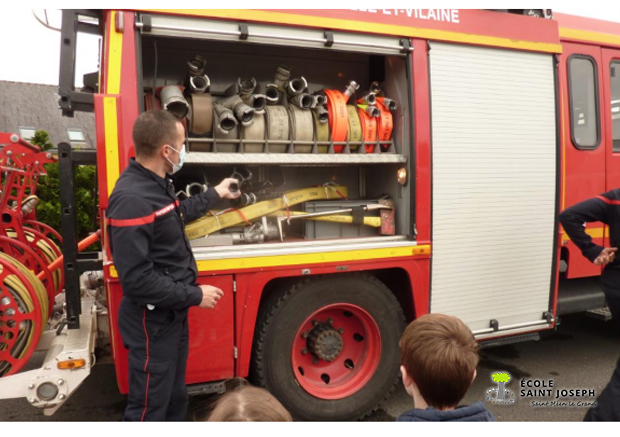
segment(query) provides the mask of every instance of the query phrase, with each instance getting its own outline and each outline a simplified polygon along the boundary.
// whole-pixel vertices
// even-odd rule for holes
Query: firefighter
[[[178,201],[171,181],[167,175],[176,173],[183,165],[185,154],[185,133],[182,123],[168,111],[154,110],[142,113],[134,123],[133,134],[136,156],[121,175],[110,197],[107,218],[113,261],[118,273],[124,294],[119,311],[119,329],[124,345],[129,351],[129,389],[128,402],[123,419],[127,421],[178,421],[186,419],[188,400],[185,379],[188,350],[188,308],[194,306],[205,309],[213,309],[223,294],[222,290],[208,285],[197,285],[197,265],[184,230],[185,224],[204,215],[222,198],[235,199],[241,192],[231,193],[230,183],[238,183],[234,178],[225,179],[221,184],[187,200]]]
[[[596,265],[605,266],[599,283],[604,292],[616,328],[620,328],[620,260],[616,259],[616,254],[620,240],[620,189],[614,189],[594,198],[584,201],[569,208],[560,214],[559,219],[566,233],[581,251],[583,255]],[[589,409],[584,419],[586,421],[620,421],[620,416],[620,358],[610,381],[597,400],[596,405]],[[585,231],[585,222],[601,222],[609,226],[610,240],[610,247],[602,247],[593,243],[591,238]]]

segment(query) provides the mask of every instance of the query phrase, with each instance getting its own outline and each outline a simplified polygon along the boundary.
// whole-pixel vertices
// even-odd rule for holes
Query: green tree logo
[[[505,388],[505,384],[511,380],[511,376],[506,372],[496,372],[491,375],[494,382],[498,383],[498,387],[497,398],[499,400],[504,400],[506,392]]]

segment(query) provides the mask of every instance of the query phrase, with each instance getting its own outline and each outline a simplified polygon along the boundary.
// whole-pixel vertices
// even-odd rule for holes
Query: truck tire
[[[405,326],[405,317],[399,304],[389,289],[373,276],[361,274],[348,274],[305,280],[275,292],[266,299],[259,312],[254,343],[251,376],[254,382],[270,391],[291,413],[296,420],[353,420],[365,417],[377,408],[391,393],[399,379],[399,340]]]

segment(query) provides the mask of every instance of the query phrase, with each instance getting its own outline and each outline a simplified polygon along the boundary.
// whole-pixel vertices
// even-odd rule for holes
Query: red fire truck
[[[584,258],[557,226],[557,214],[565,207],[620,185],[620,170],[613,170],[620,151],[620,24],[556,14],[548,10],[502,11],[476,10],[72,10],[63,12],[60,105],[65,114],[94,109],[97,129],[97,162],[103,251],[103,280],[80,292],[78,279],[82,271],[75,238],[71,238],[71,192],[63,200],[66,329],[59,335],[43,332],[38,348],[49,351],[41,369],[17,373],[20,362],[0,382],[2,397],[26,396],[33,405],[54,412],[89,374],[95,342],[109,342],[121,393],[127,393],[127,355],[118,332],[117,316],[122,292],[105,233],[109,194],[134,153],[131,134],[134,121],[143,110],[160,107],[173,111],[186,123],[188,156],[174,182],[182,198],[234,174],[242,181],[243,203],[225,206],[186,228],[198,263],[199,283],[220,287],[225,294],[215,311],[190,309],[190,346],[187,381],[191,393],[220,392],[229,377],[246,377],[269,390],[299,419],[348,420],[368,415],[390,394],[398,380],[398,339],[407,322],[432,311],[454,315],[465,321],[479,340],[488,345],[535,339],[540,331],[554,328],[560,315],[605,307],[602,293],[585,282],[601,272]],[[94,94],[74,89],[76,34],[82,31],[103,35],[99,75],[89,77]],[[70,177],[72,165],[87,162],[76,152],[61,146],[60,160]],[[588,232],[602,244],[607,236],[601,224],[588,226]]]

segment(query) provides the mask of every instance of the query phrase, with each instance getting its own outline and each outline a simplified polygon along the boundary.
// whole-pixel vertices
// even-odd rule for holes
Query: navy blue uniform
[[[452,410],[441,411],[430,407],[423,409],[413,409],[406,412],[399,416],[395,421],[402,422],[414,421],[423,422],[463,421],[482,422],[492,422],[496,420],[492,413],[491,414],[480,401],[468,406],[460,406]]]
[[[196,284],[198,274],[196,262],[185,234],[185,224],[204,215],[221,199],[213,187],[206,192],[183,201],[177,199],[172,182],[155,174],[132,159],[128,167],[121,175],[111,195],[107,212],[112,255],[124,293],[119,312],[119,329],[124,345],[129,351],[129,397],[124,419],[129,421],[162,420],[184,420],[187,410],[187,394],[185,379],[188,344],[187,312],[189,307],[199,305],[202,300],[202,291]]]
[[[593,262],[604,248],[593,243],[591,237],[585,233],[584,222],[601,222],[609,226],[610,247],[620,247],[620,189],[615,189],[570,207],[560,214],[559,219],[565,231],[586,258]],[[620,421],[620,358],[609,383],[597,399],[597,406],[590,408],[584,420],[607,421]],[[605,266],[601,277],[600,284],[605,294],[616,328],[620,328],[620,254],[616,252],[616,257],[613,262]]]

